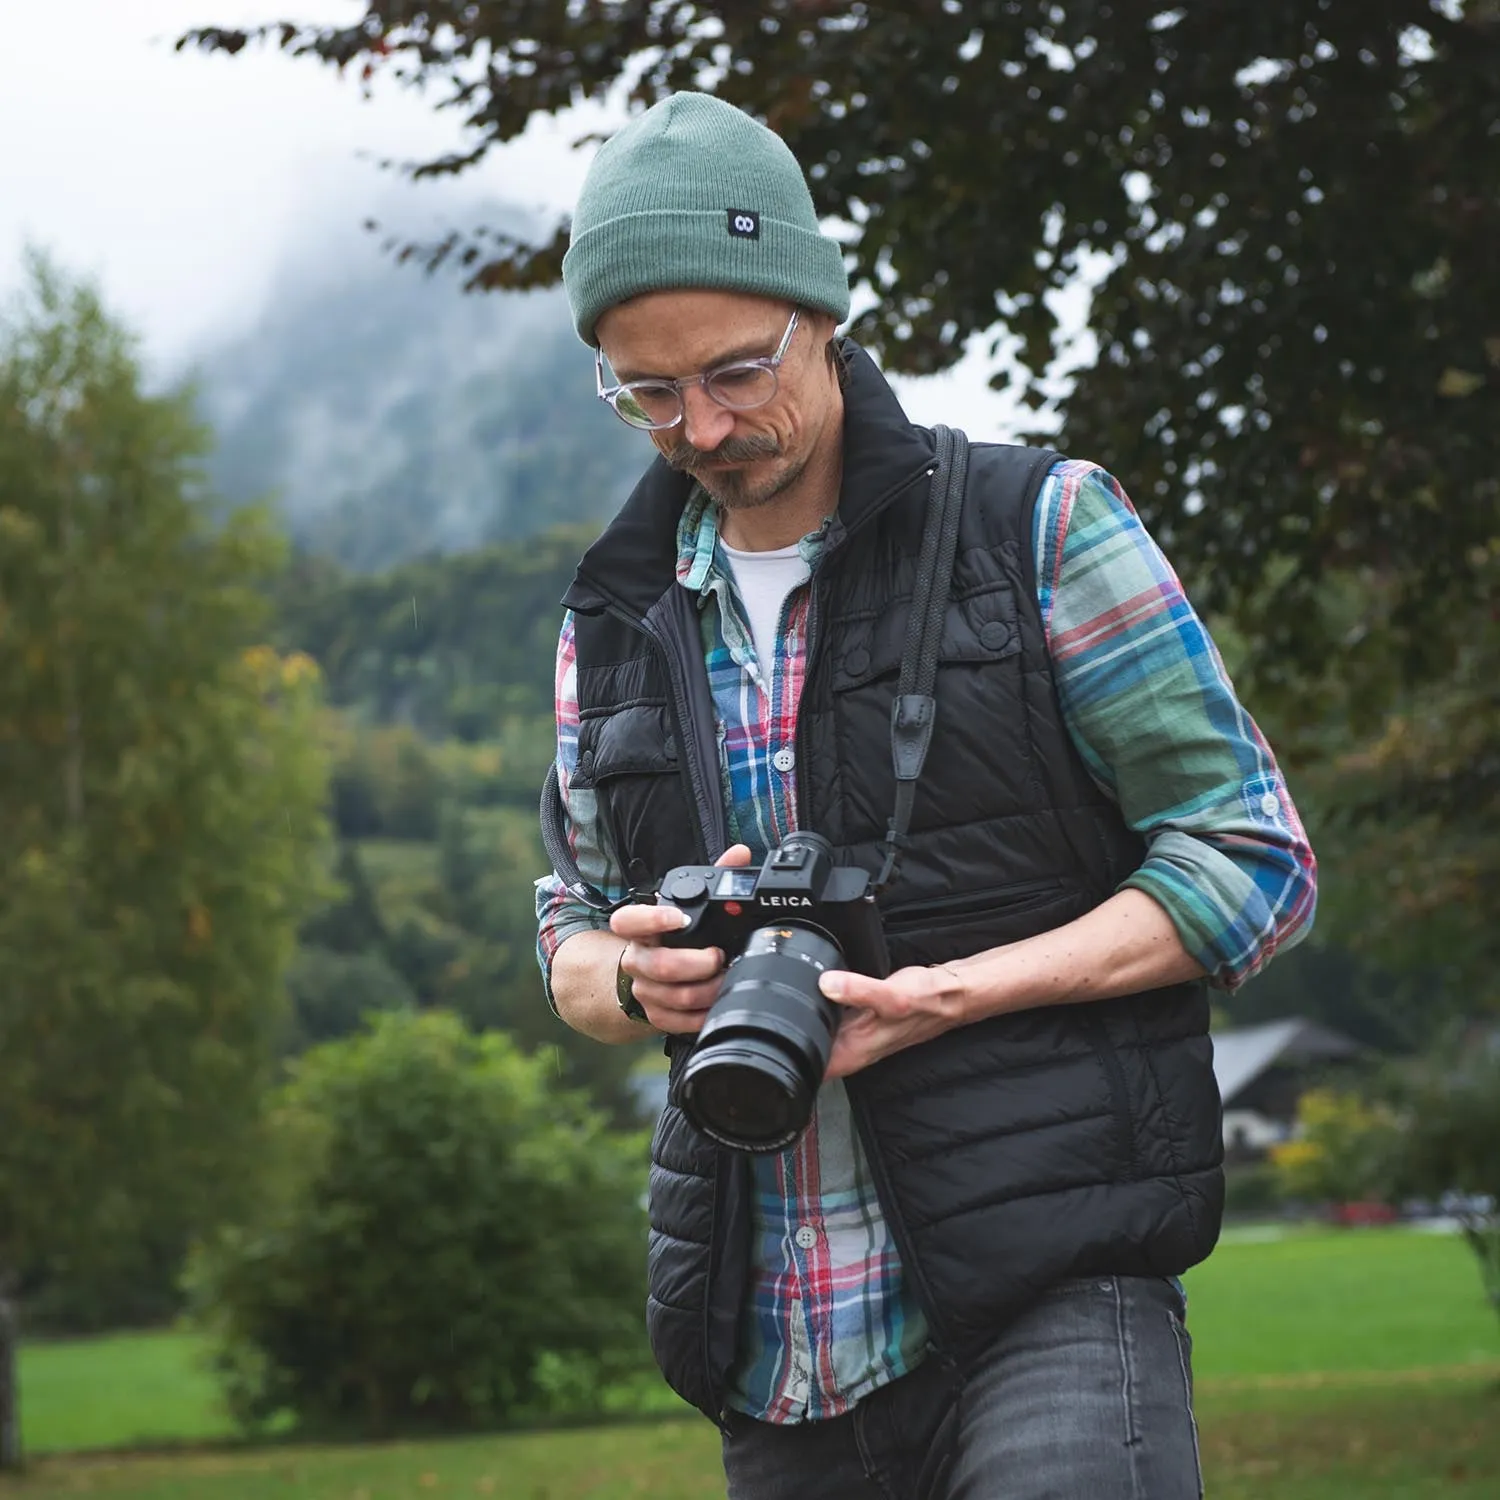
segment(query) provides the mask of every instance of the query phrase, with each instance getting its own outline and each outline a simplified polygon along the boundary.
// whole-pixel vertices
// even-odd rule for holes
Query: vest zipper
[[[615,611],[621,619],[644,631],[661,657],[671,686],[680,750],[684,757],[698,826],[698,838],[705,862],[715,856],[709,847],[709,828],[718,821],[712,816],[718,803],[710,803],[702,774],[698,727],[692,716],[678,656],[663,633],[646,619],[634,619],[626,612]],[[711,1346],[714,1279],[713,1256],[718,1228],[723,1218],[723,1200],[728,1186],[723,1151],[716,1151],[709,1242],[709,1265],[705,1275],[701,1329],[701,1355],[713,1421],[727,1434],[728,1420],[722,1385],[714,1369]]]
[[[798,830],[818,832],[823,830],[810,829],[807,821],[804,789],[807,747],[803,703],[799,698],[794,738],[795,754],[794,797]],[[818,578],[815,572],[808,584],[810,593],[806,627],[805,664],[803,684],[803,697],[812,678],[820,591]]]
[[[712,1358],[711,1295],[713,1287],[713,1257],[717,1234],[723,1217],[722,1208],[727,1189],[725,1153],[716,1149],[713,1199],[711,1206],[709,1244],[709,1265],[705,1277],[702,1326],[702,1359],[715,1423],[724,1434],[728,1434],[728,1417],[724,1390],[716,1375]]]
[[[678,739],[685,766],[696,819],[699,848],[706,863],[718,853],[709,848],[709,829],[715,822],[708,790],[703,783],[698,731],[692,717],[679,663],[663,634],[647,620],[611,605],[610,612],[634,628],[640,629],[651,641],[663,663],[672,692]]]

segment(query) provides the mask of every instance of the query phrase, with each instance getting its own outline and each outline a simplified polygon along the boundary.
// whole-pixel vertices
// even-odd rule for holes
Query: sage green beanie
[[[744,112],[710,95],[683,91],[666,98],[614,135],[599,151],[588,172],[573,217],[570,247],[563,260],[563,277],[579,337],[596,346],[595,323],[606,310],[638,294],[655,290],[701,288],[751,293],[826,311],[841,323],[848,315],[850,294],[840,245],[821,231],[803,172],[784,141]]]

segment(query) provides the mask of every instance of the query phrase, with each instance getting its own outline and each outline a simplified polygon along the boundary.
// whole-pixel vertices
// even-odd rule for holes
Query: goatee
[[[752,484],[747,475],[731,470],[716,470],[713,465],[747,463],[781,456],[782,448],[775,438],[767,434],[739,438],[730,438],[709,453],[682,441],[662,451],[662,456],[672,468],[692,475],[713,500],[725,509],[750,509],[769,503],[793,484],[805,469],[805,463],[774,474],[757,485]]]

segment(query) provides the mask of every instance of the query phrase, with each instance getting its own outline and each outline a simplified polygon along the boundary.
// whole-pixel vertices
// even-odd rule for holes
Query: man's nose
[[[727,408],[714,401],[699,384],[692,384],[682,391],[684,413],[682,425],[686,441],[701,452],[712,452],[730,435],[734,426],[734,414]]]

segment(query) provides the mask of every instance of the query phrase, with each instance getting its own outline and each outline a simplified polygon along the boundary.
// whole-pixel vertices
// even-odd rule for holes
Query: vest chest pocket
[[[953,597],[948,606],[939,653],[939,665],[992,663],[1020,654],[1021,646],[1015,595],[1008,586],[1000,585]],[[840,643],[833,654],[832,686],[835,693],[848,692],[874,680],[899,674],[910,610],[909,605],[871,616],[850,618],[842,627]]]
[[[579,752],[572,787],[594,791],[600,817],[616,858],[632,887],[655,882],[674,864],[696,862],[700,854],[694,832],[698,823],[684,789],[677,746],[664,702],[642,702],[602,712],[585,710],[579,726]]]

